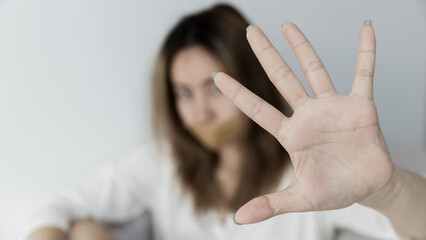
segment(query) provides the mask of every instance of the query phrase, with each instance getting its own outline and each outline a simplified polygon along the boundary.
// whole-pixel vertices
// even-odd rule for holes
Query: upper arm
[[[51,226],[67,231],[72,220],[91,219],[101,222],[113,222],[117,223],[129,221],[141,215],[149,206],[155,196],[155,184],[158,180],[160,170],[156,163],[161,160],[155,158],[151,147],[145,147],[129,157],[114,164],[110,164],[104,167],[96,174],[88,180],[79,185],[77,188],[62,192],[35,206],[28,220],[24,227],[24,235],[42,227]]]

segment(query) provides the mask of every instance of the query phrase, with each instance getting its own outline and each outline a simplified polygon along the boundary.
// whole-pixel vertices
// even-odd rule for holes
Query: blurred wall
[[[0,239],[16,239],[25,211],[35,200],[64,188],[72,186],[107,161],[114,161],[127,155],[150,139],[149,114],[149,78],[153,59],[166,33],[182,15],[211,5],[217,1],[148,1],[126,0],[118,1],[90,0],[57,1],[51,0],[0,0],[0,213]],[[426,111],[426,2],[422,0],[402,1],[391,0],[373,1],[330,1],[301,0],[297,1],[236,1],[231,1],[255,24],[263,29],[307,87],[306,82],[292,52],[280,32],[280,25],[286,21],[295,22],[306,35],[322,59],[340,93],[348,94],[351,89],[357,54],[359,32],[364,19],[372,19],[377,39],[377,51],[375,81],[375,99],[379,112],[380,122],[394,158],[398,164],[418,172],[426,172],[426,129],[425,125]]]

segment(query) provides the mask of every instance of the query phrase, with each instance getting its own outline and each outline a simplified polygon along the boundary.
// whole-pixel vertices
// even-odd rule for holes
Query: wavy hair
[[[202,46],[222,63],[227,73],[237,79],[245,86],[259,96],[283,112],[291,111],[281,96],[269,80],[252,51],[245,37],[248,24],[247,20],[232,6],[225,4],[219,4],[208,9],[182,18],[168,34],[161,48],[156,61],[152,82],[153,110],[152,114],[153,118],[154,135],[157,139],[165,140],[170,144],[178,175],[184,188],[193,196],[196,210],[200,212],[211,209],[225,208],[231,211],[235,211],[242,205],[254,197],[272,190],[281,180],[284,169],[289,161],[288,154],[275,138],[251,120],[249,126],[247,137],[243,143],[244,160],[242,165],[239,184],[234,195],[231,199],[226,199],[215,176],[215,172],[218,165],[218,153],[207,150],[200,143],[184,126],[177,112],[171,81],[170,70],[173,57],[181,50],[194,45]]]

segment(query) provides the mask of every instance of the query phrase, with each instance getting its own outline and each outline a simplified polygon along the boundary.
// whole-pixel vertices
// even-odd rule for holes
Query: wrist
[[[402,183],[401,178],[403,173],[402,173],[400,167],[393,165],[393,172],[392,176],[387,184],[358,203],[379,211],[385,214],[393,208],[395,204],[395,200],[400,193],[402,189]]]

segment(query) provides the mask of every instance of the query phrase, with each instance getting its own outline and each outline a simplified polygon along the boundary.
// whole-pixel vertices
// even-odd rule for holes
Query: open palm
[[[371,26],[364,26],[361,31],[357,64],[352,92],[349,96],[338,96],[327,72],[317,54],[304,35],[294,23],[285,23],[282,28],[282,32],[292,48],[315,96],[315,99],[310,98],[300,81],[261,30],[257,27],[250,27],[247,32],[247,38],[254,52],[271,80],[295,112],[291,117],[287,117],[226,74],[221,72],[214,76],[215,82],[224,94],[233,100],[234,104],[261,126],[276,137],[276,138],[289,153],[295,172],[294,178],[289,187],[279,192],[270,194],[253,199],[238,210],[236,220],[240,223],[251,223],[260,221],[282,213],[334,209],[346,207],[356,202],[367,201],[371,195],[383,189],[394,175],[394,168],[378,122],[377,113],[373,99],[373,83],[375,56],[375,40],[374,31]]]

